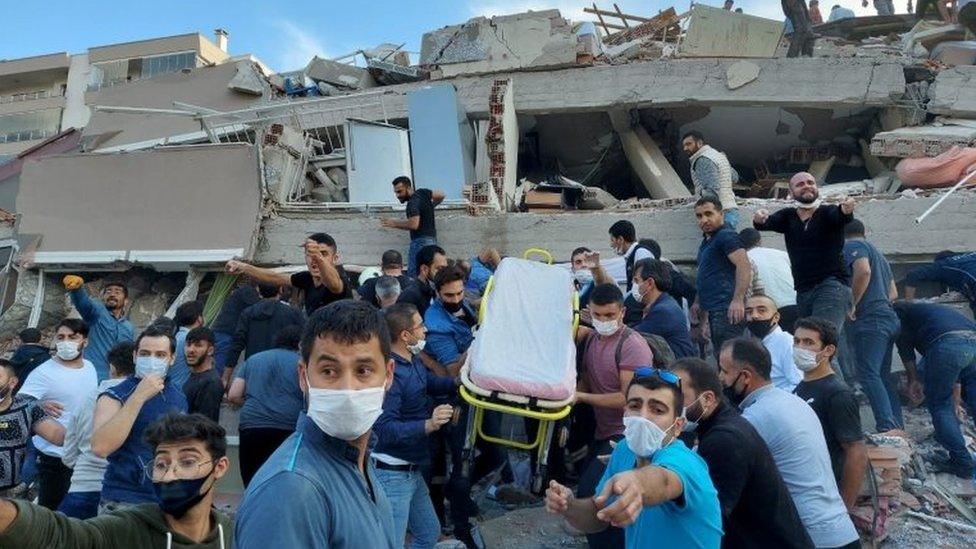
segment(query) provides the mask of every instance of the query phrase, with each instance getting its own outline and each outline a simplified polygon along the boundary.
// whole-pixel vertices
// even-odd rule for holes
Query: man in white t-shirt
[[[763,293],[774,301],[780,313],[779,325],[783,330],[792,333],[793,323],[797,320],[796,301],[796,295],[789,256],[785,251],[775,249],[762,246],[761,233],[753,228],[742,229],[739,234],[748,256],[763,283]]]
[[[73,413],[84,408],[86,402],[97,389],[98,384],[96,371],[92,363],[84,359],[82,354],[88,342],[89,327],[83,320],[70,318],[60,321],[55,330],[56,353],[51,359],[39,365],[27,378],[19,394],[38,400],[48,413],[63,425],[67,424]],[[34,436],[33,443],[38,452],[37,466],[38,494],[38,504],[53,510],[57,509],[69,488],[72,471],[62,463],[63,449],[38,436]]]

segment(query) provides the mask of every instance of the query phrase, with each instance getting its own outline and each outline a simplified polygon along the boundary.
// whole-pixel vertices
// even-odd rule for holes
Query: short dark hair
[[[413,328],[413,318],[415,314],[419,314],[418,310],[414,304],[410,303],[397,303],[388,308],[384,312],[391,338],[395,338],[404,331]]]
[[[390,357],[390,335],[385,321],[382,317],[382,313],[373,306],[365,302],[346,299],[334,302],[315,311],[308,320],[301,340],[301,352],[304,361],[308,364],[316,339],[330,337],[343,344],[362,343],[368,342],[375,336],[378,340],[384,360]]]
[[[801,328],[816,332],[820,339],[823,346],[831,345],[838,346],[838,332],[835,326],[830,322],[818,317],[806,317],[797,320],[794,325],[794,334],[796,329]]]
[[[0,368],[7,370],[8,376],[13,377],[17,377],[17,370],[9,360],[0,357]]]
[[[144,436],[145,441],[153,448],[153,453],[160,444],[191,440],[203,442],[212,459],[216,460],[226,456],[227,448],[226,430],[210,418],[198,413],[191,414],[175,413],[170,413],[147,427]]]
[[[193,329],[188,332],[185,340],[186,344],[203,341],[208,342],[211,346],[215,345],[215,339],[213,331],[211,329],[204,326],[200,326]]]
[[[335,239],[330,235],[326,233],[322,232],[310,234],[307,238],[312,240],[320,244],[322,244],[332,248],[333,250],[337,250],[337,245]]]
[[[695,203],[694,206],[696,208],[704,205],[709,204],[713,205],[718,212],[722,212],[722,206],[721,202],[717,196],[711,194],[700,197]]]
[[[623,307],[624,297],[619,287],[616,284],[608,283],[596,285],[591,291],[589,297],[589,303],[593,305],[597,305],[601,306],[616,303]]]
[[[741,230],[739,235],[744,247],[748,250],[757,246],[761,239],[761,235],[759,231],[754,228],[749,227]]]
[[[177,328],[175,323],[173,319],[166,316],[161,316],[154,320],[150,323],[150,327],[156,327],[165,331],[170,334],[175,334]]]
[[[682,137],[682,141],[687,138],[690,137],[697,141],[702,141],[703,143],[705,139],[703,134],[699,131],[695,130],[692,130],[685,133]]]
[[[189,326],[190,325],[197,321],[197,319],[203,316],[203,305],[198,301],[194,300],[181,304],[176,311],[174,320],[179,327]]]
[[[103,284],[102,292],[110,287],[117,287],[121,289],[125,297],[128,297],[128,289],[126,284],[121,278],[117,277],[113,277],[109,278],[106,278]]]
[[[402,255],[399,251],[390,249],[384,252],[381,257],[381,266],[385,267],[392,266],[403,266],[403,259]]]
[[[662,250],[660,245],[655,239],[649,238],[644,238],[639,240],[639,245],[645,248],[651,252],[654,258],[660,260],[662,254]]]
[[[844,226],[844,236],[848,238],[855,237],[864,237],[866,233],[864,224],[858,219],[853,219]]]
[[[258,292],[261,297],[267,299],[279,297],[278,296],[280,292],[280,288],[278,285],[266,283],[259,283],[258,288]]]
[[[171,353],[175,353],[176,346],[174,337],[172,331],[168,329],[164,326],[157,323],[153,323],[144,330],[137,338],[135,342],[135,350],[138,351],[142,340],[148,337],[165,337],[169,340]]]
[[[420,249],[417,254],[416,259],[418,266],[423,265],[430,267],[433,262],[436,255],[447,255],[444,249],[437,245],[428,245]]]
[[[466,278],[464,270],[460,267],[456,265],[450,265],[440,270],[434,278],[435,289],[438,291],[445,285],[457,281],[465,282]]]
[[[578,247],[571,252],[571,256],[570,257],[571,259],[575,257],[580,254],[589,253],[593,252],[590,248],[584,247],[580,246],[582,247]]]
[[[644,280],[649,278],[653,280],[659,291],[663,292],[667,292],[671,290],[672,280],[669,268],[664,262],[650,258],[644,258],[634,264],[633,272]]]
[[[722,346],[723,351],[729,347],[731,350],[731,356],[734,362],[748,366],[764,379],[769,381],[771,373],[771,358],[769,352],[765,347],[758,339],[749,337],[738,337],[726,341]]]
[[[64,318],[55,327],[55,332],[62,327],[68,328],[70,330],[74,333],[79,334],[87,338],[89,334],[89,326],[84,320],[76,318]]]
[[[40,330],[36,328],[25,328],[18,333],[18,336],[22,343],[39,343],[42,337],[42,334]]]
[[[274,344],[275,348],[282,348],[290,350],[297,351],[299,348],[302,336],[302,327],[296,324],[292,324],[284,327],[277,332]]]
[[[130,341],[124,341],[117,344],[110,349],[106,356],[107,362],[120,374],[127,376],[132,376],[135,372],[133,355],[135,350],[135,344]]]
[[[672,404],[675,417],[679,417],[683,412],[683,394],[679,386],[667,382],[655,375],[639,376],[635,374],[630,383],[625,394],[625,400],[629,399],[629,392],[631,387],[638,385],[649,390],[666,389],[672,393],[673,400]]]
[[[630,221],[624,220],[619,220],[609,227],[609,233],[612,238],[622,238],[627,242],[632,242],[636,241],[636,230],[634,226]]]
[[[675,372],[683,372],[687,374],[692,388],[696,393],[700,394],[706,391],[711,391],[719,400],[723,395],[723,387],[715,367],[698,358],[688,357],[676,360],[670,364],[669,369]]]
[[[406,176],[401,175],[393,179],[392,183],[393,187],[399,184],[404,184],[409,187],[412,187],[412,182],[410,178]]]

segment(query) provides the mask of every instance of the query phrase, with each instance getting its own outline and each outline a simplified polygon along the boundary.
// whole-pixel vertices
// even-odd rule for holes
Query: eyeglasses
[[[214,462],[213,460],[201,461],[194,458],[184,458],[173,462],[169,462],[161,459],[152,461],[144,466],[144,471],[146,476],[150,481],[157,482],[161,481],[169,471],[173,471],[174,476],[180,480],[187,480],[199,478],[198,474],[200,467]]]
[[[634,372],[634,378],[656,377],[668,384],[681,388],[681,380],[679,376],[670,371],[651,367],[639,367]]]

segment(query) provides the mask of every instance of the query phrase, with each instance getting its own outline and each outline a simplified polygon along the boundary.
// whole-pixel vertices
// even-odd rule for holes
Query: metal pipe
[[[915,223],[919,224],[937,208],[944,201],[954,192],[963,185],[970,179],[976,176],[976,169],[958,182],[944,194],[930,207],[923,213],[915,219]]]

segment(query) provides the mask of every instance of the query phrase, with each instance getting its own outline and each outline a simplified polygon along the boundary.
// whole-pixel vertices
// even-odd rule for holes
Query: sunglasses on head
[[[660,379],[666,383],[681,388],[681,381],[680,377],[670,371],[651,367],[640,367],[635,370],[634,373],[635,378],[656,377]]]

